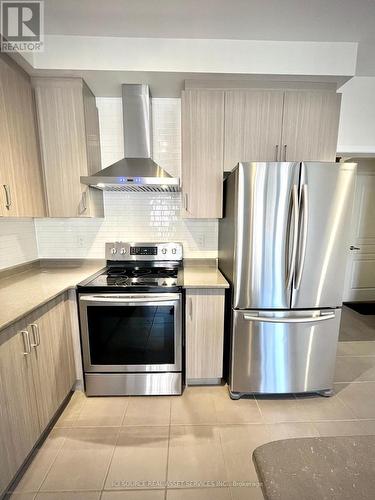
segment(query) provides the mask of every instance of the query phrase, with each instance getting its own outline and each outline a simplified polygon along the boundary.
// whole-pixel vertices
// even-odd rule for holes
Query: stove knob
[[[127,254],[126,253],[126,249],[125,248],[121,248],[120,253],[123,255]]]
[[[163,247],[162,252],[164,255],[167,253],[167,249],[165,248],[164,249]]]
[[[117,249],[113,247],[111,250],[111,252],[113,255],[117,253]]]
[[[176,248],[172,248],[172,254],[176,254]]]

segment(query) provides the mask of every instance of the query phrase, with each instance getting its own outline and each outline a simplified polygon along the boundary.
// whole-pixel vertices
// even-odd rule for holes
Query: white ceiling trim
[[[76,70],[131,71],[224,73],[290,75],[344,75],[351,76],[355,74],[358,44],[353,42],[320,42],[229,40],[140,38],[98,37],[46,35],[44,52],[36,53],[30,62],[35,69]]]

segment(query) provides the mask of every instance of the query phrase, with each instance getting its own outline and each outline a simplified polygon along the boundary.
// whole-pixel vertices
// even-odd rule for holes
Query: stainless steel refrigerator
[[[229,386],[232,399],[247,393],[270,394],[318,392],[324,395],[331,395],[340,321],[349,232],[355,185],[356,165],[347,163],[291,162],[248,162],[238,164],[224,182],[224,217],[219,224],[219,267],[231,284],[230,355]]]

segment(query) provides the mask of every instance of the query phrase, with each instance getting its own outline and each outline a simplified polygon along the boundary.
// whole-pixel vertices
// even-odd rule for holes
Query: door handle
[[[273,317],[269,317],[255,316],[247,314],[243,316],[245,320],[258,322],[279,323],[310,323],[323,321],[330,320],[335,318],[335,313],[329,314],[324,314],[320,316],[310,317],[312,316],[304,317],[279,317],[281,318]]]
[[[297,185],[293,185],[292,192],[292,203],[293,225],[294,229],[293,230],[293,237],[292,252],[288,274],[286,282],[286,287],[290,288],[292,281],[295,269],[296,258],[298,241],[298,233],[299,215],[299,211],[298,190]]]
[[[5,193],[6,201],[5,208],[9,210],[12,204],[10,188],[9,185],[4,184],[3,186]]]
[[[357,247],[352,245],[349,247],[351,251],[356,250],[360,250],[360,247]]]
[[[26,330],[21,330],[21,332],[20,332],[23,338],[24,345],[25,351],[22,353],[25,355],[30,355],[31,353],[31,345],[30,341],[29,332]]]
[[[31,329],[33,336],[34,343],[31,343],[31,347],[37,348],[36,347],[40,346],[40,339],[39,328],[37,324],[35,323],[33,323],[29,325]]]
[[[302,240],[300,252],[298,265],[298,269],[296,277],[295,289],[298,290],[301,284],[302,274],[304,266],[306,254],[307,246],[308,224],[309,214],[309,210],[308,189],[307,184],[303,184],[301,194],[301,210],[303,214],[302,223]]]

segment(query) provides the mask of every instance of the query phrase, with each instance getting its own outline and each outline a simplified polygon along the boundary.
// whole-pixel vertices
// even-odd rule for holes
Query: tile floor
[[[375,341],[347,341],[339,343],[335,379],[336,395],[329,399],[316,396],[294,396],[278,398],[252,398],[233,401],[229,399],[226,387],[188,387],[182,397],[162,397],[86,398],[82,392],[75,392],[68,405],[11,496],[19,500],[121,500],[261,500],[262,496],[251,456],[254,448],[269,441],[286,438],[316,436],[367,434],[375,434]]]

